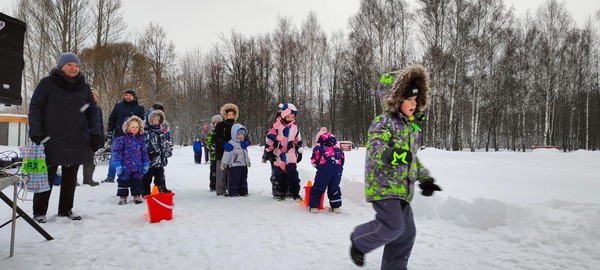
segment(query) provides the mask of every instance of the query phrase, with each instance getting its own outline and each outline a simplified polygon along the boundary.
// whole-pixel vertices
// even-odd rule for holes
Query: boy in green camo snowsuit
[[[416,154],[419,148],[419,137],[420,129],[415,119],[415,114],[419,115],[427,107],[429,87],[429,76],[423,65],[412,65],[398,73],[393,82],[392,87],[385,97],[385,111],[374,119],[368,131],[368,139],[366,147],[365,178],[365,190],[366,200],[371,203],[376,213],[375,220],[357,226],[351,236],[351,257],[354,263],[360,266],[364,265],[364,254],[385,244],[381,265],[381,269],[406,269],[408,261],[414,242],[416,231],[410,204],[414,194],[414,186],[417,180],[424,196],[431,196],[433,192],[442,190],[434,182],[428,171],[419,160]]]
[[[214,134],[214,129],[217,124],[223,120],[223,117],[218,114],[211,118],[211,123],[210,130],[206,138],[205,146],[210,152],[210,164],[209,187],[210,191],[216,191],[216,166],[217,164],[215,147],[213,138]]]

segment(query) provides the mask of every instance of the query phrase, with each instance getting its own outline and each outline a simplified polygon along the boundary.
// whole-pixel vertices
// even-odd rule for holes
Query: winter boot
[[[141,195],[138,195],[134,196],[134,202],[135,204],[139,204],[143,203],[143,201]]]
[[[39,223],[46,223],[46,216],[44,215],[37,215],[39,216],[34,216],[34,220],[38,222]]]
[[[84,164],[83,167],[83,184],[86,184],[92,186],[96,186],[100,183],[93,181],[93,174],[96,166],[92,163],[93,164]]]
[[[350,251],[350,255],[352,260],[354,264],[360,267],[364,266],[364,255],[366,255],[355,247],[353,240],[353,235],[352,233],[350,238],[352,245]]]
[[[67,211],[69,212],[61,213],[56,214],[60,217],[67,217],[72,220],[81,220],[81,216],[80,215],[75,213],[71,211]]]
[[[121,196],[119,201],[119,205],[126,205],[127,203],[127,196]]]
[[[106,179],[101,182],[106,183],[104,182],[108,183],[114,183],[115,181],[113,178],[109,177],[106,178]]]

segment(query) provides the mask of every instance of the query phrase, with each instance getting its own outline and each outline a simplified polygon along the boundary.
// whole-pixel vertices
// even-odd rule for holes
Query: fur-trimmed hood
[[[234,121],[235,120],[237,120],[239,116],[239,110],[237,106],[235,104],[231,103],[226,103],[228,104],[224,104],[220,109],[220,112],[224,119],[226,116],[226,111],[231,110],[233,110],[235,115]]]
[[[126,120],[123,124],[122,127],[123,134],[127,134],[128,132],[129,126],[136,120],[139,126],[139,134],[143,134],[144,132],[144,125],[142,119],[137,116],[134,115],[127,119]]]
[[[429,87],[430,79],[429,74],[423,65],[418,64],[414,64],[398,72],[390,90],[384,97],[384,110],[388,112],[395,112],[399,111],[401,105],[404,100],[403,96],[408,85],[413,83],[418,86],[419,90],[417,97],[417,110],[422,112],[428,107],[429,99],[430,85]]]
[[[163,111],[161,110],[153,110],[148,117],[147,121],[150,126],[153,118],[157,117],[159,118],[159,125],[162,125],[165,121],[165,115]]]

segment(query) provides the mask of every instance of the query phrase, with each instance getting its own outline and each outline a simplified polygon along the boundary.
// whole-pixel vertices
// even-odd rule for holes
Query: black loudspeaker
[[[22,72],[24,68],[23,47],[26,25],[25,23],[0,12],[0,104],[11,105],[22,105],[21,88],[22,76]]]

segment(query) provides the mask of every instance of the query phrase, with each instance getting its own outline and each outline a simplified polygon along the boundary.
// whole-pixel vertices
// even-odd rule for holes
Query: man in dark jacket
[[[90,88],[79,68],[80,60],[74,53],[64,53],[59,57],[57,66],[50,71],[49,75],[41,80],[34,91],[29,108],[29,137],[34,144],[44,144],[49,181],[51,189],[48,191],[34,194],[33,201],[33,215],[35,220],[40,223],[46,222],[46,214],[54,180],[59,165],[62,167],[62,173],[60,193],[58,208],[58,216],[67,217],[73,220],[80,220],[81,216],[72,212],[79,165],[91,162],[94,152],[101,147],[103,139],[101,126]]]
[[[110,114],[109,119],[107,133],[107,140],[115,141],[113,140],[117,138],[124,135],[123,133],[122,126],[126,119],[134,115],[143,118],[145,110],[143,106],[138,103],[137,96],[134,90],[130,89],[125,91],[124,96],[122,102],[116,104]],[[102,182],[114,182],[115,177],[116,173],[116,169],[112,161],[112,153],[111,155],[111,159],[109,162],[109,168],[107,178]]]

